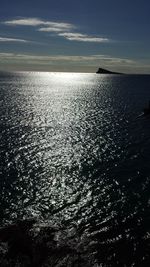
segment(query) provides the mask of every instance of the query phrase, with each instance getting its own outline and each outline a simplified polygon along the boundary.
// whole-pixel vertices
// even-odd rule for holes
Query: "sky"
[[[150,73],[150,2],[146,0],[89,0],[1,0],[0,7],[0,70],[55,71],[95,72],[99,67],[106,68],[110,70],[128,73]]]

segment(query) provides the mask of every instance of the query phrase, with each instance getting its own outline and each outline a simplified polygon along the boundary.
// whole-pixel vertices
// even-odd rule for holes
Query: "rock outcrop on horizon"
[[[114,72],[101,68],[100,67],[96,73],[99,74],[122,74],[124,73]]]

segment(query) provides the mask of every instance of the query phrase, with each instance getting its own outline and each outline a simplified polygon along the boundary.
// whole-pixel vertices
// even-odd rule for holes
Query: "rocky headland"
[[[120,74],[120,75],[124,73],[114,72],[110,71],[106,69],[100,68],[99,68],[96,73],[99,74]]]

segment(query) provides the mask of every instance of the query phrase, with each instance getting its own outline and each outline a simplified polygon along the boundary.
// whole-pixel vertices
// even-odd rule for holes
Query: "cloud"
[[[73,32],[77,27],[74,25],[70,23],[60,22],[47,21],[36,18],[20,18],[18,19],[6,21],[4,23],[5,25],[14,26],[29,26],[36,27],[38,31],[43,32],[55,32],[56,34],[57,35],[66,39],[70,41],[88,42],[92,42],[101,43],[107,42],[111,41],[107,38],[102,37],[98,36],[94,36],[80,33]]]
[[[20,54],[16,53],[0,53],[0,61],[1,65],[5,65],[6,69],[15,70],[13,69],[20,70],[35,70],[42,71],[40,70],[49,71],[73,71],[96,72],[99,66],[112,70],[117,71],[128,73],[150,73],[150,66],[149,62],[140,60],[138,61],[126,58],[113,57],[108,55],[100,55],[102,54],[94,55],[86,55],[88,56],[80,55],[82,56],[76,55],[47,55],[49,56],[43,55]]]
[[[1,59],[5,58],[6,58],[6,59],[10,57],[14,57],[14,54],[12,53],[0,53],[0,59],[3,58]]]
[[[70,30],[75,28],[75,26],[73,24],[61,22],[46,21],[36,18],[20,18],[22,19],[18,19],[6,21],[4,23],[5,25],[16,26],[30,26],[34,27],[39,26],[44,26],[44,27],[37,29],[40,31],[56,31],[56,32],[60,31],[65,31]]]
[[[30,62],[34,62],[37,63],[37,62],[45,64],[53,62],[62,62],[60,61],[67,62],[75,62],[83,64],[88,63],[94,65],[95,63],[96,67],[100,63],[117,64],[123,64],[121,65],[130,64],[136,64],[136,62],[130,59],[112,57],[108,55],[92,55],[86,56],[70,55],[72,56],[66,55],[48,55],[50,56],[43,55],[45,56],[39,55],[20,54],[10,53],[0,53],[0,59],[7,59],[18,60],[23,62],[27,61],[30,65]]]
[[[95,72],[101,66],[108,69],[127,73],[149,73],[150,67],[149,62],[138,61],[126,58],[113,57],[108,55],[84,55],[78,56],[80,55],[36,55],[26,54],[12,53],[0,53],[0,63],[4,66],[9,69],[24,70],[32,70],[32,71],[36,70],[41,71],[41,70],[48,71],[67,71],[90,72]]]
[[[60,31],[64,30],[62,31],[74,29],[76,28],[75,25],[68,23],[61,22],[57,22],[47,21],[49,22],[45,22],[42,24],[46,26],[45,29],[49,29],[49,32],[51,28],[54,29],[60,29]],[[38,29],[40,30],[43,28]]]
[[[109,40],[108,38],[98,37],[94,37],[89,35],[78,33],[72,33],[68,32],[70,33],[60,33],[57,35],[62,36],[71,41],[75,41],[88,42],[100,42],[100,43],[104,42],[108,42]]]
[[[35,18],[21,18],[23,19],[19,19],[11,20],[3,22],[3,24],[14,26],[37,26],[43,24],[43,21],[39,19]]]
[[[38,31],[45,32],[63,32],[65,30],[69,30],[69,27],[68,29],[64,29],[64,27],[41,27],[43,28],[39,28]]]
[[[9,38],[4,37],[0,37],[0,42],[18,42],[25,43],[29,43],[30,41],[23,39]]]

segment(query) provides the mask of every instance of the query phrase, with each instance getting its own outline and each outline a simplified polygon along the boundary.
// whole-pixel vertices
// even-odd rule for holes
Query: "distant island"
[[[124,73],[114,72],[101,68],[100,67],[96,73],[99,74],[122,74]]]

